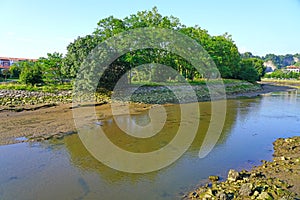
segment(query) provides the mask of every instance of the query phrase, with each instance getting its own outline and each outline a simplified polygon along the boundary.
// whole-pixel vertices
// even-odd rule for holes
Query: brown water
[[[106,166],[93,158],[84,147],[77,135],[68,136],[61,140],[55,140],[39,143],[28,143],[0,146],[0,199],[109,199],[180,199],[183,194],[204,182],[209,175],[219,175],[224,178],[230,168],[240,169],[244,168],[249,169],[254,165],[258,165],[262,159],[272,159],[272,143],[276,138],[300,135],[300,96],[297,91],[285,93],[275,93],[258,98],[229,100],[227,104],[227,111],[226,122],[221,136],[215,148],[205,158],[199,159],[198,153],[203,141],[210,119],[210,104],[206,102],[200,104],[200,127],[194,141],[189,149],[179,160],[167,167],[158,171],[144,174],[132,174],[117,171]],[[165,145],[173,138],[176,131],[180,113],[178,106],[168,106],[167,110],[168,114],[167,122],[161,133],[154,137],[146,139],[134,139],[123,134],[112,119],[104,121],[103,127],[111,141],[129,151],[140,152],[152,151]],[[148,112],[132,116],[133,120],[140,124],[147,124],[149,121]],[[126,122],[126,116],[122,116]]]

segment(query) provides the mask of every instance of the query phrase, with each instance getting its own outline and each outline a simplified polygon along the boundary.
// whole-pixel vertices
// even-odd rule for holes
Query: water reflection
[[[125,180],[131,184],[137,183],[141,178],[150,180],[154,180],[157,173],[158,172],[148,173],[144,175],[138,174],[131,174],[118,171],[115,170],[108,167],[97,160],[88,152],[80,140],[80,139],[77,135],[73,135],[68,137],[64,138],[64,143],[70,155],[71,162],[76,166],[84,170],[96,172],[100,177],[110,183],[114,183],[121,182]]]
[[[116,145],[132,152],[149,152],[161,148],[170,142],[176,133],[180,122],[180,108],[178,104],[173,106],[166,106],[166,111],[168,114],[167,121],[163,129],[154,137],[144,139],[132,137],[126,134],[117,126],[113,118],[102,121],[103,129],[109,139]],[[137,182],[142,177],[152,180],[154,180],[158,172],[148,173],[145,175],[130,174],[117,171],[110,168],[93,158],[88,151],[87,151],[77,135],[73,135],[65,138],[64,143],[69,153],[73,164],[85,170],[90,170],[95,171],[106,180],[112,182],[117,182],[129,177],[132,183]],[[230,134],[231,130],[234,126],[238,113],[242,113],[242,115],[246,115],[250,108],[259,102],[259,99],[249,99],[240,101],[236,100],[227,101],[227,111],[225,125],[217,144],[218,145],[225,143],[227,138]],[[211,106],[210,102],[203,102],[198,104],[201,112],[200,119],[200,123],[197,134],[187,153],[189,156],[197,159],[199,150],[207,133],[207,130],[209,126],[211,117]],[[132,120],[137,123],[146,125],[149,121],[148,110],[138,115],[131,116]],[[131,120],[125,119],[129,116],[118,116],[120,122],[131,123]],[[243,106],[243,111],[237,109]]]
[[[179,192],[189,191],[209,176],[213,174],[224,177],[230,168],[240,169],[259,164],[262,159],[270,159],[272,155],[272,143],[276,138],[300,135],[300,104],[298,92],[289,92],[287,93],[276,93],[257,98],[228,100],[225,126],[216,146],[205,158],[199,160],[198,153],[207,131],[211,116],[211,107],[209,102],[200,103],[200,125],[195,139],[186,153],[173,164],[161,170],[145,174],[132,174],[116,171],[99,162],[90,155],[81,142],[78,135],[67,136],[62,140],[56,140],[40,143],[0,146],[0,199],[128,199],[180,199]],[[178,129],[178,123],[180,112],[177,106],[166,107],[168,114],[167,122],[161,132],[153,137],[144,139],[133,138],[123,133],[116,125],[113,119],[103,120],[103,127],[111,141],[125,149],[136,152],[147,152],[162,147],[170,141]],[[133,120],[141,125],[148,123],[148,113],[144,112],[138,115],[131,116]],[[127,123],[125,118],[123,123]]]

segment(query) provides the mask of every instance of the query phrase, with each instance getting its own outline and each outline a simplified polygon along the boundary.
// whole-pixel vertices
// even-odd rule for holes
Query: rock
[[[199,196],[197,192],[193,192],[190,196],[193,198],[197,198]]]
[[[209,194],[205,194],[203,198],[206,199],[211,199],[213,197]]]
[[[228,173],[228,175],[227,180],[233,182],[239,179],[239,172],[236,171],[232,169],[230,169]]]
[[[254,191],[253,195],[252,195],[255,199],[259,194],[259,192],[258,191]]]
[[[250,195],[252,192],[253,185],[250,183],[246,183],[242,185],[239,191],[239,195],[244,196],[250,196]]]
[[[212,189],[208,188],[206,192],[206,194],[211,195],[209,196],[213,196],[214,195]]]
[[[225,192],[223,191],[220,192],[216,194],[218,195],[216,195],[218,199],[223,200],[227,200],[228,198]]]
[[[250,176],[250,178],[258,178],[265,177],[265,175],[261,172],[252,172]]]
[[[257,199],[266,200],[273,200],[273,197],[271,196],[266,192],[262,192],[257,198]]]
[[[215,182],[219,180],[219,176],[209,176],[209,180],[213,182]]]
[[[103,126],[103,122],[99,121],[95,122],[95,124],[99,126]]]

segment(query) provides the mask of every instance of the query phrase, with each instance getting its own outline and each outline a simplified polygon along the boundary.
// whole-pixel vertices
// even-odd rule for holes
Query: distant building
[[[5,69],[9,69],[14,63],[22,61],[36,61],[36,59],[20,58],[3,57],[2,57],[0,57],[0,71],[4,70]]]
[[[292,72],[299,73],[300,71],[300,67],[295,66],[291,65],[292,66],[287,66],[286,69],[288,72]]]

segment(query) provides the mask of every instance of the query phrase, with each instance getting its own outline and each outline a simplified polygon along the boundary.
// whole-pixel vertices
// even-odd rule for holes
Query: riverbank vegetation
[[[284,72],[283,70],[279,69],[275,70],[274,72],[265,74],[264,77],[265,78],[286,79],[292,79],[296,80],[299,79],[300,75],[299,73],[295,72]]]
[[[267,78],[265,78],[260,81],[264,82],[268,82],[281,83],[297,84],[300,84],[300,80],[290,79],[275,79],[269,78],[271,79]]]
[[[29,87],[17,86],[10,88],[15,89],[22,88],[32,90],[40,90],[38,86],[44,86],[42,90],[48,87],[57,89],[67,87],[65,83],[72,85],[72,81],[76,76],[81,65],[94,48],[107,39],[120,33],[131,30],[144,27],[163,28],[179,32],[193,39],[205,49],[216,65],[222,78],[227,79],[239,79],[254,83],[264,75],[264,68],[262,60],[255,58],[243,58],[239,52],[237,47],[232,38],[232,36],[227,33],[217,36],[210,35],[208,31],[196,26],[190,27],[182,24],[178,18],[171,16],[161,16],[155,6],[152,10],[138,12],[122,19],[119,19],[112,16],[102,19],[98,22],[94,32],[85,36],[79,37],[67,46],[67,53],[64,57],[61,53],[56,52],[47,54],[47,57],[40,58],[34,62],[27,61],[15,63],[9,70],[10,77],[17,79],[19,83],[29,85]],[[104,73],[99,82],[98,87],[112,90],[122,75],[131,70],[130,76],[127,80],[129,84],[138,80],[146,80],[149,84],[157,82],[176,81],[176,77],[170,76],[154,66],[149,72],[150,76],[146,79],[145,73],[135,73],[133,67],[151,63],[160,63],[171,67],[189,82],[197,82],[197,80],[204,78],[209,78],[207,75],[201,74],[187,61],[181,57],[165,50],[157,49],[141,49],[124,54],[111,63],[108,70]],[[56,85],[63,85],[61,87]]]
[[[279,55],[271,54],[267,54],[264,56],[260,56],[254,55],[250,52],[246,52],[241,54],[242,58],[248,59],[250,58],[254,58],[262,60],[269,63],[269,65],[273,65],[275,69],[281,69],[287,66],[294,65],[299,67],[300,65],[300,55],[299,53],[293,54]]]
[[[48,85],[34,86],[23,84],[11,84],[4,84],[0,85],[0,109],[21,111],[29,107],[34,108],[36,105],[43,104],[55,106],[61,103],[72,103],[73,98],[72,84],[54,85]],[[154,104],[177,103],[180,98],[182,104],[184,102],[191,102],[187,95],[196,95],[197,101],[205,101],[210,100],[210,96],[209,91],[205,83],[205,80],[200,80],[191,82],[191,87],[193,88],[194,94],[187,94],[181,85],[170,83],[164,83],[165,87],[160,83],[145,83],[133,82],[131,86],[123,89],[122,94],[126,94],[134,90],[136,91],[131,95],[129,100],[115,98],[115,100],[128,101],[132,102]],[[229,79],[225,79],[224,85],[227,95],[231,95],[247,93],[261,90],[261,86],[257,84],[253,84],[245,81]],[[112,92],[108,90],[102,89],[93,93],[94,99],[96,104],[101,104],[110,103],[112,99]],[[88,98],[85,94],[79,98]],[[212,80],[212,82],[219,82],[222,80]],[[174,96],[174,91],[179,95]],[[172,87],[172,91],[168,89]]]

